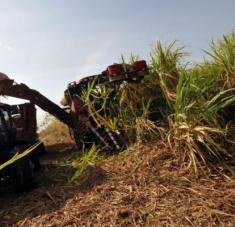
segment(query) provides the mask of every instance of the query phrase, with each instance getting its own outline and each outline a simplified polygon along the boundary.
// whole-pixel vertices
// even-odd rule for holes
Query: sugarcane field
[[[202,2],[174,1],[157,1],[149,0],[145,2],[132,0],[110,1],[40,1],[24,0],[19,2],[0,1],[1,6],[0,21],[0,100],[0,227],[13,227],[100,226],[144,226],[148,227],[161,226],[222,226],[231,227],[235,226],[235,30],[234,1],[227,2],[206,0]]]

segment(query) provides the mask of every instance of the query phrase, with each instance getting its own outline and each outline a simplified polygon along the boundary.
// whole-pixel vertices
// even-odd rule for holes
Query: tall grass
[[[210,44],[211,52],[207,52],[208,55],[212,57],[213,61],[212,62],[221,72],[221,78],[224,82],[226,87],[231,88],[231,87],[235,87],[235,34],[233,31],[231,34],[223,36],[223,39],[212,41],[212,42],[211,46]]]
[[[90,151],[85,151],[85,149],[84,147],[81,153],[81,156],[80,156],[76,159],[72,161],[73,162],[68,165],[72,166],[75,170],[75,172],[72,177],[71,180],[72,181],[79,179],[86,169],[90,166],[94,165],[96,162],[96,161],[101,159],[98,155],[98,150],[97,150],[95,145],[94,145],[88,150]]]
[[[154,139],[160,139],[168,141],[173,153],[177,156],[180,163],[194,173],[197,174],[201,166],[211,166],[214,162],[223,163],[223,160],[233,159],[235,120],[234,122],[235,84],[235,35],[233,33],[223,37],[223,39],[211,42],[211,51],[206,53],[210,56],[204,60],[201,64],[193,66],[189,68],[187,63],[184,59],[188,55],[183,48],[177,48],[175,41],[164,47],[159,41],[151,51],[149,65],[149,74],[145,76],[144,80],[138,84],[129,84],[124,82],[118,89],[111,86],[102,87],[91,84],[88,90],[83,92],[83,98],[88,107],[89,114],[98,125],[106,124],[113,130],[121,131],[126,137],[126,141],[130,143],[142,143]],[[132,55],[129,60],[130,63],[138,59],[138,56]],[[123,55],[120,61],[125,62]]]
[[[160,88],[165,99],[170,109],[174,110],[174,105],[176,98],[176,88],[179,78],[179,69],[181,68],[180,61],[183,57],[187,56],[187,53],[183,51],[183,47],[179,48],[175,48],[175,41],[169,44],[169,46],[165,47],[162,46],[161,42],[158,41],[156,47],[152,49],[151,56],[152,77],[153,77],[151,82],[157,87],[161,87]]]
[[[225,112],[234,105],[235,101],[234,90],[231,86],[231,78],[234,74],[234,63],[235,56],[234,35],[224,36],[223,40],[218,41],[218,45],[212,44],[212,51],[213,61],[206,60],[200,65],[195,66],[191,69],[179,70],[179,80],[177,85],[176,94],[175,111],[170,117],[170,132],[169,137],[177,155],[178,155],[182,164],[187,163],[187,167],[197,174],[201,164],[209,165],[213,162],[218,162],[222,163],[225,159],[229,159],[233,158],[233,154],[234,142],[228,136],[234,126],[234,122],[229,122],[233,120],[224,118]]]
[[[208,74],[204,75],[202,71],[197,69],[187,71],[181,72],[176,93],[175,113],[171,115],[170,132],[169,136],[173,139],[175,149],[181,160],[181,163],[185,163],[185,159],[188,163],[188,168],[193,167],[194,172],[197,173],[201,160],[204,164],[208,164],[208,161],[220,161],[227,157],[231,158],[232,156],[223,143],[228,143],[226,137],[228,128],[227,127],[228,122],[223,119],[220,113],[222,111],[227,107],[234,103],[235,99],[234,95],[231,94],[232,89],[224,90],[222,88],[218,89],[216,79],[210,77],[216,77],[215,73],[210,76]],[[215,93],[216,89],[221,90]]]

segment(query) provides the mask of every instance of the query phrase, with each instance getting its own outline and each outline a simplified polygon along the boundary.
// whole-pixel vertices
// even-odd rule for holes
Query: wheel
[[[39,156],[43,156],[47,154],[47,151],[44,145],[44,143],[42,143],[37,147],[37,151],[39,152],[37,152]]]
[[[30,156],[28,157],[30,157],[30,161],[31,161],[33,165],[33,169],[34,171],[38,171],[41,170],[40,157],[46,155],[47,153],[47,152],[43,143],[42,143],[34,150],[36,151],[32,152]]]
[[[34,179],[33,176],[33,165],[29,158],[28,157],[24,157],[14,162],[16,163],[12,164],[12,173],[11,175],[13,183],[13,189],[16,193],[20,193],[28,190],[33,188],[35,185]]]

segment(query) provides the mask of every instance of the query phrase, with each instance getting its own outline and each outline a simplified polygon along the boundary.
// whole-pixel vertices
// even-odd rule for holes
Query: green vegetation
[[[177,156],[180,165],[196,175],[200,169],[210,168],[219,165],[228,168],[225,164],[229,162],[234,156],[233,150],[235,141],[234,134],[235,123],[233,113],[235,108],[235,33],[223,36],[223,40],[213,41],[211,45],[211,51],[206,53],[208,57],[200,64],[188,68],[188,62],[184,63],[188,53],[184,52],[184,48],[175,48],[176,44],[174,41],[164,48],[160,41],[151,51],[149,63],[150,70],[141,83],[132,84],[124,83],[118,90],[111,87],[96,87],[91,83],[89,89],[83,92],[83,99],[87,105],[90,115],[98,125],[105,124],[112,128],[114,131],[118,131],[125,135],[126,139],[130,145],[135,143],[139,144],[160,139],[169,145],[173,154]],[[127,62],[130,63],[139,58],[133,54]],[[82,171],[88,162],[81,162],[78,166]],[[88,159],[94,159],[91,155],[95,157],[98,153],[92,152]],[[122,55],[121,61],[126,62]]]
[[[73,168],[77,169],[73,176],[72,175],[71,181],[72,181],[79,178],[87,167],[90,166],[94,165],[94,164],[98,159],[98,153],[94,144],[89,150],[90,151],[85,151],[84,147],[82,151],[82,155],[80,158],[80,155],[77,159],[73,160],[71,164]]]
[[[233,33],[232,35],[224,36],[223,40],[218,41],[212,45],[212,54],[213,58],[211,61],[205,60],[201,65],[197,65],[189,69],[179,69],[179,78],[176,90],[176,99],[174,107],[174,112],[171,116],[170,127],[170,132],[169,136],[173,142],[176,153],[179,157],[182,164],[186,162],[190,168],[191,166],[196,174],[200,165],[205,163],[207,167],[216,162],[223,164],[225,160],[233,159],[233,150],[234,140],[232,132],[234,125],[234,116],[231,114],[234,109],[235,98],[234,87],[231,82],[235,74],[235,37]]]

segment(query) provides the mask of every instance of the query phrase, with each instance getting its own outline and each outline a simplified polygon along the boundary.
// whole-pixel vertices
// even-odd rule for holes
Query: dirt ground
[[[76,155],[72,144],[57,144],[48,146],[48,155],[44,157],[42,162],[44,170],[36,177],[39,183],[38,187],[33,190],[20,195],[9,194],[0,198],[0,226],[88,226],[227,226],[235,226],[235,179],[227,178],[219,173],[211,173],[209,178],[201,177],[196,179],[189,175],[187,171],[179,168],[177,161],[173,158],[169,149],[162,143],[157,142],[150,145],[135,147],[117,155],[108,157],[106,161],[89,167],[78,181],[71,184],[70,180],[75,170],[65,165],[65,161]]]

